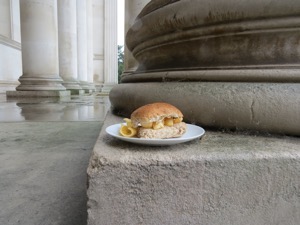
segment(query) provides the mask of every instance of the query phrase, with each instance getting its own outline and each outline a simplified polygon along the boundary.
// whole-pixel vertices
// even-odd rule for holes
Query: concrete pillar
[[[195,1],[183,0],[181,1],[151,1],[144,8],[127,33],[126,42],[128,48],[139,63],[137,68],[132,74],[123,74],[121,80],[123,84],[116,86],[110,93],[110,98],[115,111],[129,113],[133,109],[147,103],[155,101],[166,101],[175,104],[184,111],[185,120],[202,126],[235,130],[248,130],[300,136],[300,96],[299,43],[300,33],[298,28],[299,18],[292,16],[300,13],[300,2],[295,0],[289,0],[288,3],[275,0],[254,0],[250,3],[236,4],[235,0],[221,1],[199,0]],[[139,102],[137,94],[140,90],[144,93]]]
[[[76,2],[72,0],[59,0],[57,4],[58,4],[58,23],[59,57],[59,73],[63,80],[63,84],[67,90],[70,90],[72,94],[78,94],[81,89],[77,80],[77,43],[76,10]]]
[[[105,8],[105,26],[104,32],[105,36],[104,59],[105,64],[104,73],[104,85],[102,91],[105,92],[109,92],[112,87],[118,83],[118,72],[117,53],[118,49],[117,48],[117,0],[105,0],[104,8]]]
[[[78,79],[82,88],[83,89],[87,92],[89,91],[88,78],[87,79],[88,74],[87,69],[87,1],[78,0],[76,1],[77,7],[77,42],[78,68]]]
[[[15,89],[18,91],[30,91],[28,92],[19,93],[21,96],[26,95],[44,96],[45,95],[61,95],[56,91],[63,91],[67,89],[62,84],[62,80],[59,74],[58,51],[57,5],[57,1],[31,0],[27,0],[25,1],[20,1],[21,30],[22,48],[23,74],[19,79],[21,84]],[[35,92],[39,90],[39,94]],[[15,92],[10,94],[15,95]],[[7,93],[9,97],[10,93]]]
[[[94,59],[93,50],[93,3],[92,5],[93,1],[91,0],[87,0],[87,24],[87,79],[90,91],[94,91],[95,89],[95,87],[93,83],[93,57]]]
[[[134,23],[137,16],[148,2],[150,2],[150,0],[125,0],[125,28],[124,33],[126,34],[129,29]],[[138,63],[129,50],[125,43],[124,54],[124,70],[123,74],[129,74],[136,70],[138,66]]]
[[[93,35],[94,43],[93,41],[94,61],[94,82],[96,89],[96,90],[100,91],[103,85],[104,81],[104,0],[94,0],[93,3]]]

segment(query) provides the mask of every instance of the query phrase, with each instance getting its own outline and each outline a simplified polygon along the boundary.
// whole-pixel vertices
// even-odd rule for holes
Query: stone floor
[[[98,136],[106,113],[110,104],[107,96],[99,96],[92,94],[57,100],[58,99],[6,99],[5,93],[0,93],[0,202],[0,225],[13,225],[17,224],[28,225],[86,225],[87,212],[86,205],[86,171],[91,152]]]

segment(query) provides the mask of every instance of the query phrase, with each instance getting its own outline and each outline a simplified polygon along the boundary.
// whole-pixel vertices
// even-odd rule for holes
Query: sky
[[[123,0],[118,0],[118,42],[117,40],[118,45],[124,45],[124,17],[125,17],[124,13],[125,1]]]

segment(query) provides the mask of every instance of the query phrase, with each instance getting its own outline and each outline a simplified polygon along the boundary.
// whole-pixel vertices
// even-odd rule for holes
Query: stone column
[[[93,1],[92,0],[88,0],[86,1],[87,3],[87,80],[89,85],[89,89],[90,91],[94,91],[95,89],[95,87],[93,83],[93,60],[94,56],[93,51],[93,3],[92,5]]]
[[[94,43],[93,41],[94,61],[94,82],[96,89],[96,90],[100,91],[103,85],[104,81],[104,0],[94,0],[93,5],[93,35]]]
[[[112,87],[118,83],[118,72],[117,53],[118,49],[117,48],[117,0],[105,0],[105,6],[104,4],[105,12],[105,26],[104,33],[105,37],[104,58],[105,63],[104,70],[104,85],[102,91],[105,92],[109,92]]]
[[[25,95],[28,96],[32,95],[37,96],[53,96],[69,94],[69,92],[58,92],[61,91],[65,91],[66,89],[62,84],[63,81],[59,75],[58,51],[57,20],[57,2],[48,0],[28,0],[24,1],[20,1],[21,30],[22,48],[23,74],[19,79],[21,84],[15,89],[19,92],[12,93],[10,92],[6,94],[9,96],[21,96]]]
[[[300,70],[299,63],[300,59],[299,44],[300,34],[298,25],[300,18],[293,16],[300,14],[300,2],[295,0],[288,0],[288,3],[275,0],[255,0],[238,4],[233,0],[222,1],[198,0],[164,1],[152,1],[144,8],[127,33],[126,40],[127,46],[139,64],[138,68],[131,74],[122,74],[122,85],[117,85],[110,93],[110,99],[115,111],[122,112],[128,116],[136,108],[147,103],[157,101],[165,101],[175,105],[182,110],[185,117],[185,121],[207,127],[213,127],[218,129],[247,130],[300,136]],[[140,96],[135,93],[146,93]]]
[[[129,29],[134,23],[137,16],[148,2],[150,2],[150,0],[132,0],[128,1],[125,1],[125,31],[124,29],[125,34],[125,36]],[[124,52],[124,69],[123,74],[129,74],[136,70],[138,66],[138,63],[129,50],[125,43]]]
[[[78,0],[76,1],[77,7],[77,53],[78,59],[77,57],[78,63],[77,67],[78,69],[78,79],[83,90],[84,90],[89,93],[89,88],[87,76],[87,1]]]
[[[76,2],[72,0],[58,0],[58,27],[59,49],[59,69],[60,75],[63,80],[63,84],[67,90],[70,90],[72,94],[79,94],[80,90],[82,90],[77,79],[77,43],[76,10]]]

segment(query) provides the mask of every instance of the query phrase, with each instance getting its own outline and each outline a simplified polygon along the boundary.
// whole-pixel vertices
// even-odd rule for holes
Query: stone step
[[[284,136],[260,136],[243,133],[228,133],[208,131],[202,139],[172,146],[156,147],[137,145],[118,140],[106,134],[105,128],[110,125],[122,122],[122,118],[114,116],[109,112],[99,137],[94,148],[88,169],[88,225],[95,225],[117,224],[128,225],[142,224],[147,225],[167,224],[178,225],[188,224],[223,225],[263,225],[298,225],[300,220],[300,138]]]

